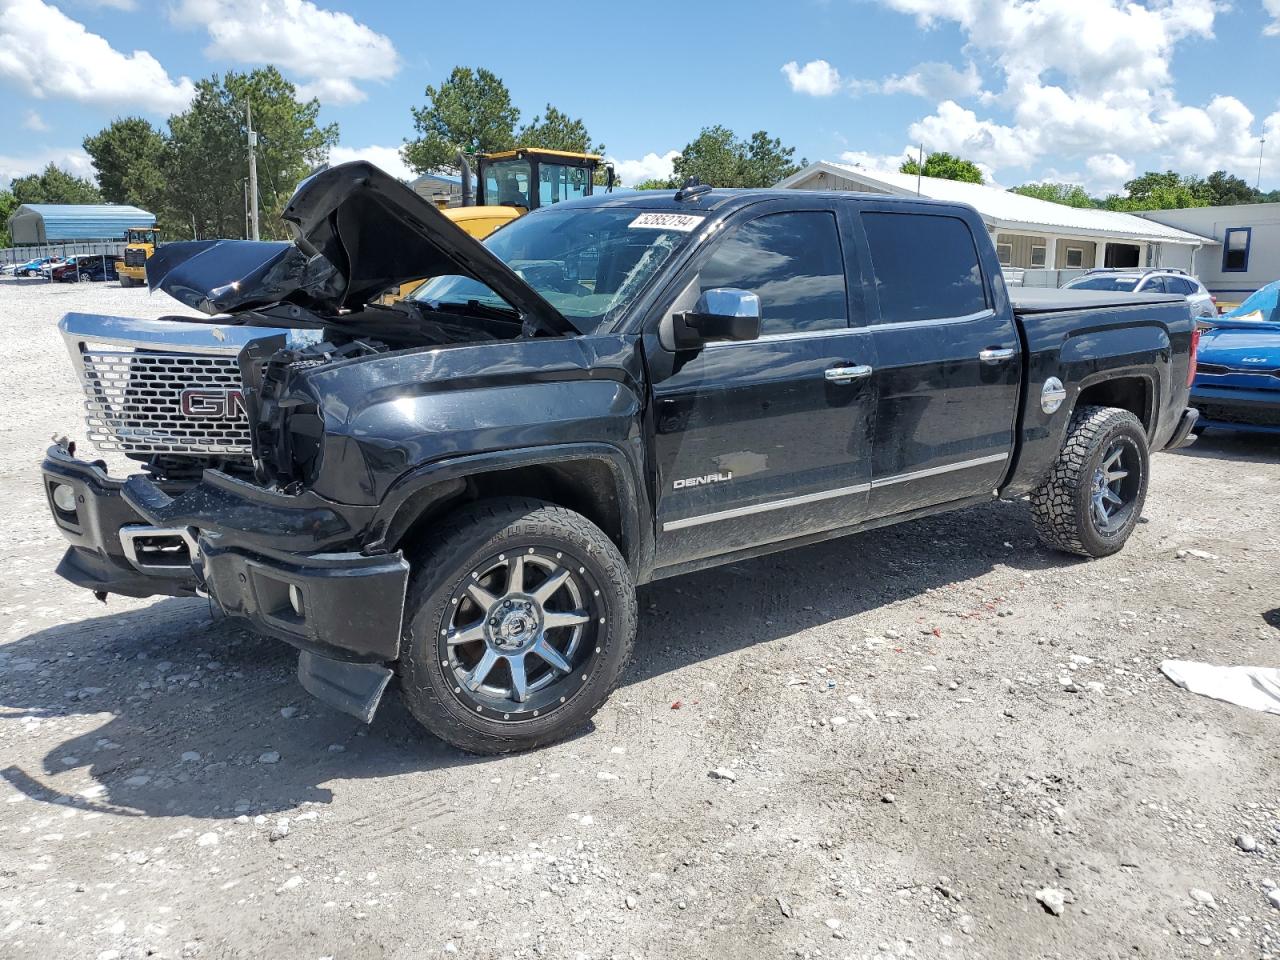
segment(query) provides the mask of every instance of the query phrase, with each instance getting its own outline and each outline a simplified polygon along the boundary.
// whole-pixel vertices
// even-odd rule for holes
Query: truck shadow
[[[312,700],[295,681],[295,652],[284,644],[256,637],[231,622],[212,616],[205,601],[167,599],[136,609],[47,628],[7,645],[0,657],[0,706],[11,726],[70,733],[42,758],[38,775],[11,761],[0,772],[13,788],[33,799],[122,816],[230,818],[292,809],[302,802],[330,802],[328,783],[503,760],[468,756],[421,731],[395,695],[389,695],[369,728]],[[879,611],[929,590],[958,588],[1000,564],[1040,571],[1077,562],[1037,546],[1024,503],[994,503],[648,585],[640,590],[640,629],[634,661],[621,683],[627,686],[717,655],[790,636],[802,630]],[[956,589],[956,609],[974,618],[967,630],[995,629],[996,609]],[[898,630],[920,633],[917,613],[910,606],[887,612]],[[873,629],[856,623],[846,629],[856,640]]]

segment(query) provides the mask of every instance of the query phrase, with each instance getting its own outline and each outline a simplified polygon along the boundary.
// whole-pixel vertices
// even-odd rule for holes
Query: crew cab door
[[[1001,281],[992,282],[998,266],[980,220],[942,207],[871,203],[862,206],[861,218],[870,255],[875,305],[872,328],[877,362],[873,385],[877,399],[873,448],[871,515],[879,517],[991,493],[1002,481],[1013,446],[1022,362],[1019,334]]]
[[[730,217],[675,281],[657,320],[691,307],[702,290],[726,286],[755,292],[761,300],[762,324],[759,340],[708,344],[695,351],[674,351],[655,326],[646,336],[646,350],[653,386],[653,421],[656,476],[657,566],[669,566],[855,523],[865,517],[871,465],[871,425],[875,410],[871,373],[875,363],[872,340],[864,321],[862,277],[851,212],[829,201],[798,197],[796,201],[756,203]]]

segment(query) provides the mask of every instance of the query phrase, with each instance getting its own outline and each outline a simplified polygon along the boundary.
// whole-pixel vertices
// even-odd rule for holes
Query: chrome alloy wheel
[[[1112,534],[1123,528],[1127,522],[1141,483],[1141,468],[1139,464],[1138,452],[1129,438],[1121,436],[1116,438],[1107,449],[1094,473],[1091,491],[1091,513],[1096,529],[1104,535]]]
[[[451,678],[452,694],[469,709],[494,720],[517,721],[544,716],[566,702],[590,676],[592,659],[601,652],[596,633],[605,628],[600,593],[585,566],[563,551],[529,547],[485,559],[465,576],[451,596],[438,633],[440,664]]]

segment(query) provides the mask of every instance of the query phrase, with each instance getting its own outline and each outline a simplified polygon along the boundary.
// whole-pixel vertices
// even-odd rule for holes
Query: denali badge
[[[244,419],[247,415],[242,391],[238,389],[189,388],[183,390],[180,395],[180,408],[183,415],[195,419]]]
[[[673,484],[674,489],[681,489],[728,481],[732,480],[733,476],[732,471],[724,471],[701,476],[675,480]]]

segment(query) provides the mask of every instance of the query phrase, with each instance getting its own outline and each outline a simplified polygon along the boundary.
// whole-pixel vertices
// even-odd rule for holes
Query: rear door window
[[[1140,289],[1141,292],[1150,293],[1164,293],[1169,292],[1166,286],[1166,282],[1165,277],[1155,276],[1147,279]]]
[[[967,224],[957,217],[904,213],[865,212],[862,217],[870,249],[882,324],[965,317],[983,311],[989,306],[974,238]]]
[[[835,215],[826,211],[793,211],[762,216],[741,225],[722,240],[700,272],[699,286],[702,291],[722,287],[743,289],[756,293],[761,300],[762,335],[770,335],[845,328],[849,322],[843,257]]]

